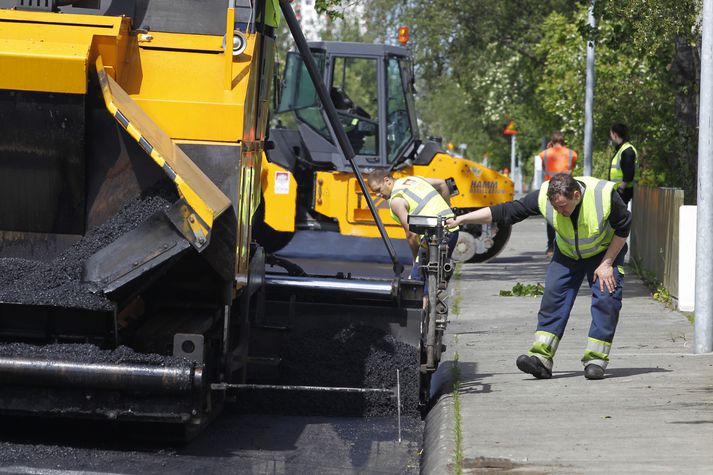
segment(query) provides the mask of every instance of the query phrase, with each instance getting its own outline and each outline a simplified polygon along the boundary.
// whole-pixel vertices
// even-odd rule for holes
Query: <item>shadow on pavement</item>
[[[628,283],[625,279],[623,299],[625,305],[627,298],[642,297],[651,298],[651,293],[647,287],[638,282],[638,278],[639,277],[634,276],[634,277],[627,275],[626,279],[630,279]],[[631,282],[632,279],[637,279],[635,282]]]
[[[460,381],[459,390],[460,394],[482,394],[491,392],[491,384],[482,382],[493,376],[493,374],[483,373],[478,373],[478,368],[477,363],[471,362],[459,362],[458,364]]]
[[[607,369],[606,374],[607,378],[614,378],[632,376],[649,373],[664,372],[672,372],[672,370],[661,368],[656,367],[652,368],[651,367],[647,368],[615,368]]]
[[[509,266],[505,267],[492,265],[484,265],[474,268],[465,268],[460,278],[463,281],[477,281],[492,280],[501,281],[510,278],[523,282],[528,282],[535,281],[544,282],[546,271],[546,266],[541,263],[531,262],[531,263],[514,266]]]
[[[459,388],[459,392],[462,394],[485,394],[491,392],[491,384],[478,381],[479,380],[471,380],[473,381],[462,382]],[[479,379],[481,378],[485,379],[485,378],[493,376],[492,374],[482,374]]]
[[[643,374],[659,372],[671,372],[671,370],[655,367],[645,367],[643,368],[611,368],[606,370],[605,379],[612,379],[633,376]],[[568,378],[573,377],[583,377],[584,373],[583,371],[569,371],[565,372],[553,372],[552,379]]]

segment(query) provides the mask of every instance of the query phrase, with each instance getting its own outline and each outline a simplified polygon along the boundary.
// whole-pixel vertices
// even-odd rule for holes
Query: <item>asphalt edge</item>
[[[455,421],[455,405],[452,391],[453,387],[452,375],[454,366],[458,362],[450,361],[440,363],[437,375],[441,377],[434,387],[435,392],[433,398],[435,400],[425,419],[423,442],[423,449],[420,466],[420,473],[425,475],[436,474],[442,475],[452,473],[455,456],[456,446]]]

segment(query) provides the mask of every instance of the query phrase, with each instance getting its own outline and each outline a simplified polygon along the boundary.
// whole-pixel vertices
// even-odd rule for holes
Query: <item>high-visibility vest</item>
[[[556,173],[566,173],[571,174],[574,167],[574,164],[577,158],[577,154],[567,147],[561,146],[554,146],[543,151],[539,154],[542,160],[542,169],[544,173],[544,180],[550,180]]]
[[[614,235],[614,231],[608,221],[611,211],[611,195],[616,183],[589,177],[577,177],[576,180],[585,184],[586,188],[582,197],[580,210],[577,222],[577,230],[575,231],[571,218],[563,216],[556,211],[547,197],[547,191],[549,187],[549,181],[545,182],[540,189],[538,204],[541,213],[556,232],[556,242],[559,249],[563,254],[573,259],[583,259],[595,256],[607,249]]]
[[[279,0],[268,0],[265,4],[265,17],[264,21],[266,25],[274,27],[278,27],[280,22],[280,11]]]
[[[628,149],[631,148],[638,157],[638,153],[630,142],[626,142],[621,145],[612,159],[609,174],[609,180],[616,183],[619,183],[623,181],[623,173],[621,169],[621,157],[623,152]],[[639,181],[639,172],[638,161],[635,159],[635,170],[634,181],[627,184],[626,188],[633,188],[635,182]]]
[[[453,217],[455,215],[450,207],[440,193],[425,179],[419,176],[411,176],[396,180],[393,187],[389,201],[391,217],[396,221],[400,222],[398,218],[391,209],[391,200],[398,197],[403,199],[407,202],[409,215],[436,216]]]

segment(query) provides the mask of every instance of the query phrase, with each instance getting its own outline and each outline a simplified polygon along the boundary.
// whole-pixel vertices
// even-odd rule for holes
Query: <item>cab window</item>
[[[298,121],[306,124],[327,140],[333,143],[330,132],[323,114],[321,106],[316,90],[302,59],[297,53],[289,52],[287,58],[283,81],[284,88],[281,94],[279,106],[277,112],[277,118],[284,127],[296,129]],[[324,53],[313,52],[313,56],[319,70],[324,71],[325,57]]]
[[[379,154],[378,106],[378,86],[377,63],[376,59],[345,57],[335,56],[333,63],[332,77],[329,90],[340,120],[349,139],[356,155],[362,155],[375,156]]]
[[[410,90],[410,78],[408,72],[408,66],[406,62],[401,62],[397,57],[389,57],[387,71],[387,108],[386,129],[387,159],[390,164],[398,158],[404,149],[414,137],[412,126],[412,114],[409,112],[413,110],[412,97]]]

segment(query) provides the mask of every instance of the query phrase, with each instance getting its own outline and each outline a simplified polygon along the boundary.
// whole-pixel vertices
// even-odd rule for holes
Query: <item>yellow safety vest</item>
[[[611,162],[609,174],[609,180],[616,183],[619,183],[623,181],[623,173],[621,169],[621,156],[624,150],[631,148],[638,157],[638,153],[631,143],[625,142],[618,150]],[[627,184],[626,188],[633,188],[634,182],[638,182],[639,178],[639,172],[638,159],[635,162],[635,170],[634,181]]]
[[[407,202],[409,215],[434,216],[454,217],[455,215],[450,207],[438,191],[425,179],[419,176],[411,176],[396,180],[393,187],[389,201],[391,217],[396,221],[400,222],[398,218],[391,209],[391,200],[397,197],[403,199]]]
[[[577,230],[575,231],[571,218],[563,216],[556,211],[547,197],[547,191],[549,187],[549,181],[545,182],[540,189],[538,204],[541,213],[556,232],[556,242],[559,249],[563,254],[573,259],[583,259],[595,256],[607,249],[614,235],[614,231],[608,221],[611,211],[611,195],[616,183],[589,177],[576,177],[576,180],[585,184],[586,188],[582,197],[581,206],[577,222]]]

